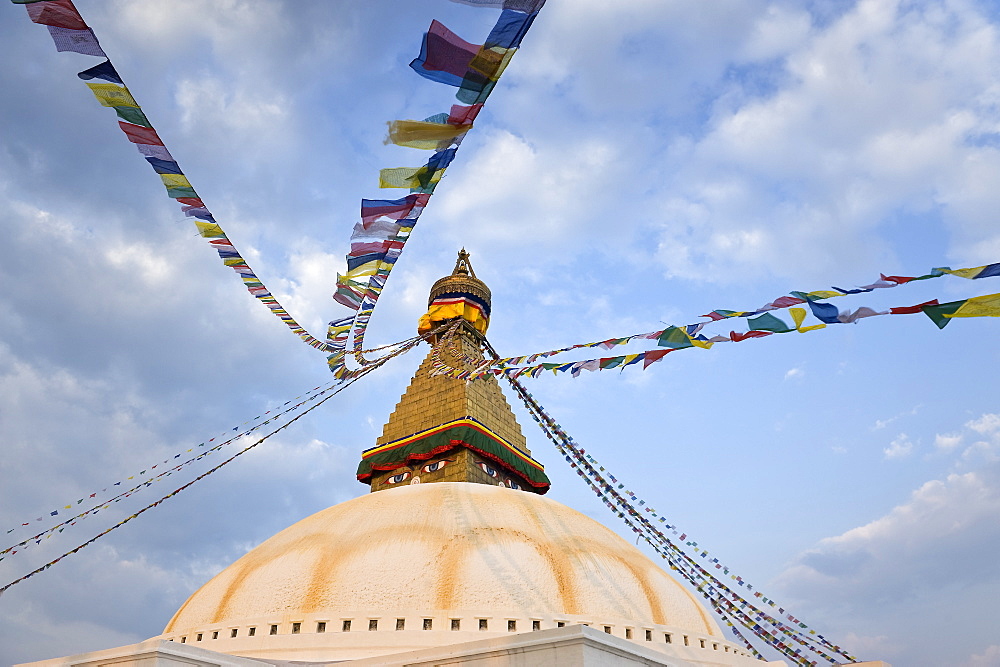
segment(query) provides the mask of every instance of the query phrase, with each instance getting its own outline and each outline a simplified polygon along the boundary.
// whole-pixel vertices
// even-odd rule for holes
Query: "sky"
[[[972,267],[1000,260],[1000,5],[974,0],[793,1],[549,0],[447,172],[393,272],[368,330],[370,346],[411,337],[433,280],[450,272],[462,245],[494,296],[489,340],[504,355],[517,355],[697,322],[713,309],[751,310],[789,292],[867,285],[885,274],[920,276],[935,266]],[[577,442],[658,511],[795,615],[863,659],[916,667],[1000,665],[995,599],[1000,595],[1000,387],[996,319],[957,319],[942,331],[919,313],[674,353],[650,367],[525,379],[529,390]],[[98,60],[55,50],[46,30],[10,4],[0,12],[0,273],[0,528],[11,545],[33,533],[20,525],[104,489],[331,381],[324,355],[303,344],[249,295],[164,193],[159,181],[75,74]],[[427,153],[383,144],[387,121],[424,118],[450,108],[455,90],[417,77],[407,66],[435,17],[472,43],[484,39],[497,13],[445,1],[78,0],[77,5],[181,167],[256,272],[308,331],[322,337],[326,322],[348,312],[330,299],[362,198],[394,198],[404,193],[377,188],[379,168],[422,165]],[[368,491],[353,475],[362,450],[372,445],[425,351],[398,358],[223,469],[0,597],[0,665],[131,644],[159,633],[187,595],[246,551],[304,516]],[[171,479],[0,562],[2,585],[59,556],[176,487]],[[837,300],[841,308],[904,306],[998,292],[995,282],[946,277]],[[554,481],[550,496],[627,534],[520,412],[529,446]],[[743,320],[706,326],[707,335],[745,329]],[[208,468],[217,455],[194,467],[183,482]]]

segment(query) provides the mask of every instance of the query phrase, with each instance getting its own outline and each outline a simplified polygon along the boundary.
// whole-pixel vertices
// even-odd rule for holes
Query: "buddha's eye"
[[[408,479],[412,475],[408,470],[407,472],[399,473],[388,478],[385,481],[386,484],[398,484]]]
[[[509,488],[513,489],[518,490],[521,488],[518,483],[511,479],[508,479],[507,482]]]
[[[479,467],[491,477],[498,477],[498,472],[492,466],[487,463],[483,462],[478,462]]]
[[[425,473],[429,473],[437,471],[443,469],[446,465],[453,461],[446,459],[430,463],[423,466],[422,471]]]

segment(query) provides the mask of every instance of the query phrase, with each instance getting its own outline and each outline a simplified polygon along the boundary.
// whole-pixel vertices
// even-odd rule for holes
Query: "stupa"
[[[318,512],[271,537],[208,581],[179,608],[160,636],[132,646],[31,664],[39,665],[165,664],[206,665],[548,665],[756,665],[765,664],[726,637],[696,598],[631,544],[595,520],[544,496],[550,485],[542,465],[532,456],[516,418],[495,379],[466,381],[433,374],[435,364],[470,367],[483,359],[491,307],[491,291],[476,276],[463,249],[453,272],[435,283],[419,330],[429,333],[448,323],[449,334],[430,337],[431,347],[373,447],[364,452],[356,475],[372,492]]]

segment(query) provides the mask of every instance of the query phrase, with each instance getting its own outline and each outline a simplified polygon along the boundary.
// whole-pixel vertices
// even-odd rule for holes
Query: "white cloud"
[[[982,654],[975,654],[971,656],[965,667],[997,667],[1000,663],[1000,645],[990,645]]]
[[[805,371],[800,367],[796,367],[788,370],[784,375],[784,380],[800,379],[805,376]]]
[[[507,132],[495,132],[488,136],[486,145],[474,155],[462,169],[449,178],[448,187],[436,201],[437,209],[447,217],[453,234],[465,243],[476,243],[483,246],[500,241],[517,246],[533,248],[563,246],[581,238],[578,234],[586,213],[596,204],[593,195],[621,177],[607,167],[624,159],[619,148],[609,141],[589,140],[566,146],[540,145]],[[529,207],[534,211],[529,218],[521,213]]]
[[[966,427],[971,429],[982,435],[992,435],[1000,432],[1000,414],[987,413],[976,419],[967,422]]]
[[[935,437],[935,446],[939,449],[945,451],[952,451],[963,442],[963,436],[960,434],[937,434]]]
[[[753,29],[743,48],[742,55],[749,60],[765,60],[785,55],[798,49],[809,35],[812,21],[809,14],[796,8],[774,5],[769,5],[753,25]]]
[[[958,2],[926,9],[918,4],[864,1],[823,28],[807,33],[801,27],[784,47],[783,86],[760,94],[746,88],[731,108],[719,107],[704,137],[692,146],[683,175],[672,189],[674,215],[662,232],[663,244],[675,250],[664,259],[674,274],[725,276],[755,268],[803,275],[850,271],[850,264],[893,261],[880,229],[887,217],[900,210],[923,211],[940,204],[953,229],[951,254],[972,261],[995,261],[983,256],[1000,242],[995,226],[987,226],[983,213],[999,205],[997,190],[986,185],[1000,177],[1000,157],[995,149],[972,138],[996,136],[995,103],[998,76],[988,61],[972,52],[1000,54],[997,31],[969,6]],[[696,256],[681,250],[692,246],[701,249]]]
[[[888,447],[883,450],[884,457],[889,460],[899,459],[908,457],[912,453],[914,445],[905,433],[901,433],[892,441]]]
[[[909,500],[882,517],[838,536],[824,539],[813,549],[803,554],[779,579],[782,585],[799,596],[813,600],[825,599],[837,603],[894,605],[939,587],[984,584],[997,580],[993,545],[1000,543],[1000,526],[995,519],[1000,511],[1000,471],[995,466],[963,474],[953,474],[942,480],[929,481],[913,492]],[[952,567],[955,562],[963,562],[962,568]]]

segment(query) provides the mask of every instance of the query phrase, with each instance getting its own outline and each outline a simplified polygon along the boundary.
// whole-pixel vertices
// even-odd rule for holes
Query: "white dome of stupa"
[[[581,623],[668,653],[689,653],[684,647],[705,648],[717,658],[726,653],[727,664],[744,652],[729,642],[694,596],[620,536],[583,514],[542,496],[484,484],[443,482],[411,485],[358,497],[317,513],[280,532],[243,556],[195,592],[171,619],[161,637],[235,655],[268,659],[331,661],[363,658]]]

